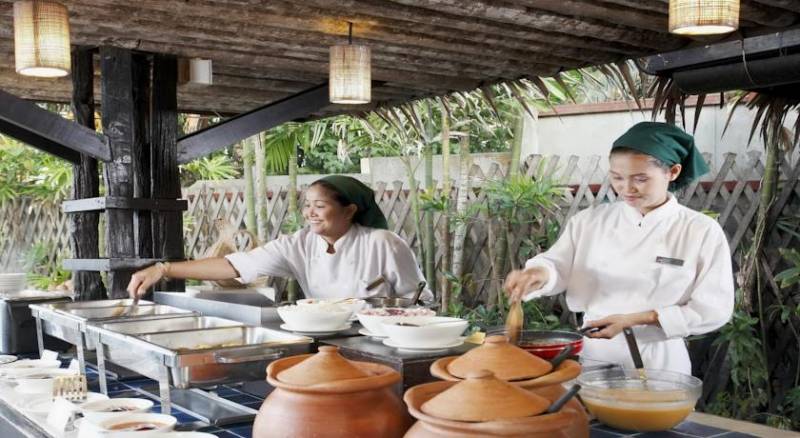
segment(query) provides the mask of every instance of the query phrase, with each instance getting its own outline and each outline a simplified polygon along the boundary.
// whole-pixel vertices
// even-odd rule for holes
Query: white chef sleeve
[[[240,276],[239,280],[243,283],[251,283],[261,276],[288,277],[295,277],[288,259],[299,252],[297,246],[301,244],[297,233],[287,236],[282,236],[250,251],[234,253],[224,256],[238,272]]]
[[[590,209],[587,209],[574,216],[568,221],[564,231],[554,244],[546,251],[528,260],[524,268],[541,267],[547,269],[549,276],[548,282],[542,288],[528,292],[524,299],[526,301],[543,296],[555,295],[564,291],[568,283],[574,260],[578,229],[577,221]]]
[[[721,227],[714,222],[715,226],[711,227],[700,247],[698,274],[690,294],[685,302],[657,309],[659,323],[668,339],[710,332],[719,328],[728,322],[732,315],[734,304],[734,286],[731,256],[727,240]]]
[[[374,254],[381,254],[382,270],[387,281],[391,283],[398,296],[411,298],[416,290],[418,283],[425,280],[413,252],[406,242],[398,235],[390,231],[380,230],[371,234],[373,244],[377,246]],[[423,301],[432,301],[434,297],[427,285],[420,296]]]

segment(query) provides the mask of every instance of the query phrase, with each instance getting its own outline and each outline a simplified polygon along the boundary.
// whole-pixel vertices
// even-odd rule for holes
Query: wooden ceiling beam
[[[611,23],[618,23],[628,27],[647,30],[662,33],[669,27],[667,17],[662,14],[644,12],[629,8],[618,7],[599,4],[595,1],[565,0],[516,0],[522,5],[542,11],[550,12],[566,16],[595,19]]]
[[[0,90],[0,132],[17,139],[31,146],[76,164],[80,164],[80,154],[83,153],[99,160],[106,161],[110,160],[111,154],[107,137],[49,111],[45,110],[30,102],[6,92]]]
[[[661,50],[680,47],[683,43],[677,38],[668,34],[666,29],[662,33],[630,29],[624,27],[595,20],[570,18],[560,15],[533,10],[522,5],[509,3],[498,3],[485,0],[474,0],[466,3],[459,0],[392,0],[398,3],[463,16],[480,17],[499,22],[519,25],[547,32],[567,34],[613,41],[623,41],[644,48]]]
[[[269,2],[276,14],[298,13],[304,16],[326,16],[331,24],[327,26],[337,30],[339,34],[346,35],[346,21],[356,22],[365,35],[382,28],[397,33],[401,33],[411,28],[418,32],[429,35],[448,36],[468,41],[481,42],[496,46],[506,46],[524,50],[531,50],[543,46],[551,52],[557,51],[583,58],[579,53],[594,52],[598,54],[628,54],[642,49],[625,41],[611,41],[565,34],[554,34],[508,23],[501,23],[476,17],[461,17],[446,13],[398,4],[389,4],[382,0],[338,0],[334,4],[327,0],[307,0],[301,5],[283,0]]]
[[[755,4],[756,3],[790,11],[796,13],[800,14],[800,3],[796,0],[755,0]]]
[[[231,44],[235,46],[262,46],[277,54],[282,52],[293,53],[323,52],[327,57],[327,48],[331,45],[341,43],[346,37],[319,31],[308,26],[319,26],[318,20],[305,19],[304,30],[282,28],[270,22],[286,25],[286,17],[259,13],[254,18],[252,12],[244,16],[249,20],[258,20],[259,26],[249,26],[234,12],[230,11],[224,20],[189,14],[173,18],[173,24],[166,30],[161,24],[170,2],[158,2],[163,11],[149,11],[129,6],[109,5],[105,7],[96,5],[103,0],[81,1],[76,4],[94,7],[85,15],[79,11],[72,20],[73,28],[93,29],[111,22],[121,14],[133,17],[125,22],[125,36],[131,38],[150,38],[155,32],[162,38],[169,38],[175,41],[207,41]],[[365,28],[364,32],[357,33],[356,39],[372,46],[378,63],[382,54],[388,62],[395,61],[394,57],[412,54],[416,57],[459,62],[493,68],[507,67],[518,71],[537,67],[527,59],[538,57],[540,64],[567,66],[587,62],[608,62],[615,55],[582,49],[570,49],[570,54],[553,55],[552,47],[540,42],[512,48],[502,45],[491,46],[481,43],[465,43],[460,35],[449,34],[445,37],[435,37],[409,30],[392,31],[384,28]]]
[[[213,126],[193,133],[178,139],[178,163],[185,163],[192,160],[228,146],[265,130],[286,122],[307,117],[312,113],[330,105],[327,84],[323,84],[264,106],[249,112],[242,114]]]

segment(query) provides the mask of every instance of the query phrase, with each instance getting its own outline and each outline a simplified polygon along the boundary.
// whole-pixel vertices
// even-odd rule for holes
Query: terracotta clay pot
[[[526,365],[517,363],[507,363],[513,360],[523,358],[520,353],[526,354],[521,348],[509,344],[504,340],[493,338],[493,342],[471,350],[474,367],[464,367],[460,372],[465,373],[477,371],[482,367],[494,372],[496,366],[501,375],[523,375],[515,368],[510,370],[509,366],[518,367]],[[573,360],[566,360],[557,367],[547,373],[534,378],[507,381],[508,383],[530,391],[553,402],[567,391],[562,384],[578,377],[581,371],[581,365]],[[589,417],[579,400],[571,399],[561,411],[569,413],[570,423],[568,436],[584,437],[588,435]],[[438,423],[434,421],[425,421],[425,425],[415,424],[409,433],[423,428],[428,431],[435,426],[439,435],[409,435],[412,436],[438,436],[447,437],[467,433],[462,430],[464,425]],[[464,380],[450,373],[452,362],[460,357],[452,356],[439,359],[432,364],[430,370],[432,375],[453,384]],[[510,426],[504,422],[502,427],[494,423],[491,425],[472,428],[479,436],[483,428],[498,428],[497,436],[506,436],[499,430],[511,430],[515,434],[518,429]],[[408,395],[407,391],[405,400],[408,404]],[[411,415],[418,417],[414,413],[410,408]],[[513,422],[517,420],[507,420]]]
[[[408,390],[405,394],[404,399],[409,409],[410,414],[418,420],[405,435],[406,438],[438,438],[483,437],[554,438],[588,438],[589,434],[588,418],[580,403],[573,399],[556,413],[480,422],[457,421],[439,418],[422,412],[422,405],[460,382],[443,381],[419,385]],[[554,390],[549,389],[544,392],[553,397],[545,397],[552,401],[556,398]],[[480,400],[471,400],[464,403],[480,404]]]
[[[275,389],[263,403],[254,423],[253,438],[284,437],[401,437],[410,425],[404,405],[390,387],[400,380],[400,374],[385,365],[352,361],[343,358],[337,353],[338,347],[322,346],[316,355],[295,356],[272,362],[267,369],[267,380]],[[290,369],[306,360],[310,361],[294,370]],[[293,383],[281,381],[282,376]]]
[[[579,363],[573,360],[566,360],[549,373],[536,378],[522,380],[508,381],[512,384],[523,388],[530,389],[540,388],[555,385],[559,386],[563,383],[571,380],[577,378],[581,371],[581,367]],[[432,364],[430,370],[432,375],[438,378],[448,381],[461,381],[462,379],[449,373],[448,365],[458,357],[452,356],[439,359]]]

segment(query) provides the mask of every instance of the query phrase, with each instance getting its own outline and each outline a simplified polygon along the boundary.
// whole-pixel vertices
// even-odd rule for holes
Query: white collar
[[[638,209],[629,205],[623,201],[618,201],[623,203],[623,209],[627,218],[635,225],[639,227],[653,227],[663,220],[672,216],[678,211],[680,205],[675,197],[672,193],[667,193],[668,201],[645,215],[642,215]]]
[[[335,254],[339,253],[340,249],[344,247],[347,243],[354,239],[354,237],[359,231],[360,226],[354,222],[345,234],[335,241],[333,245]],[[328,243],[321,235],[315,234],[317,239],[322,243],[320,252],[329,255],[334,255],[328,253],[327,249],[329,245]]]

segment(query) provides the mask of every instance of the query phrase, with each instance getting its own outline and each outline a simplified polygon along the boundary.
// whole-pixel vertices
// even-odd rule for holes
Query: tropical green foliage
[[[0,135],[0,203],[6,202],[12,199],[25,196],[45,200],[65,199],[71,190],[72,178],[72,167],[69,163],[51,155],[28,146],[9,137]]]
[[[188,186],[199,180],[224,180],[238,178],[241,174],[241,168],[237,167],[227,150],[222,150],[205,157],[194,160],[181,166],[181,180],[183,186]]]

